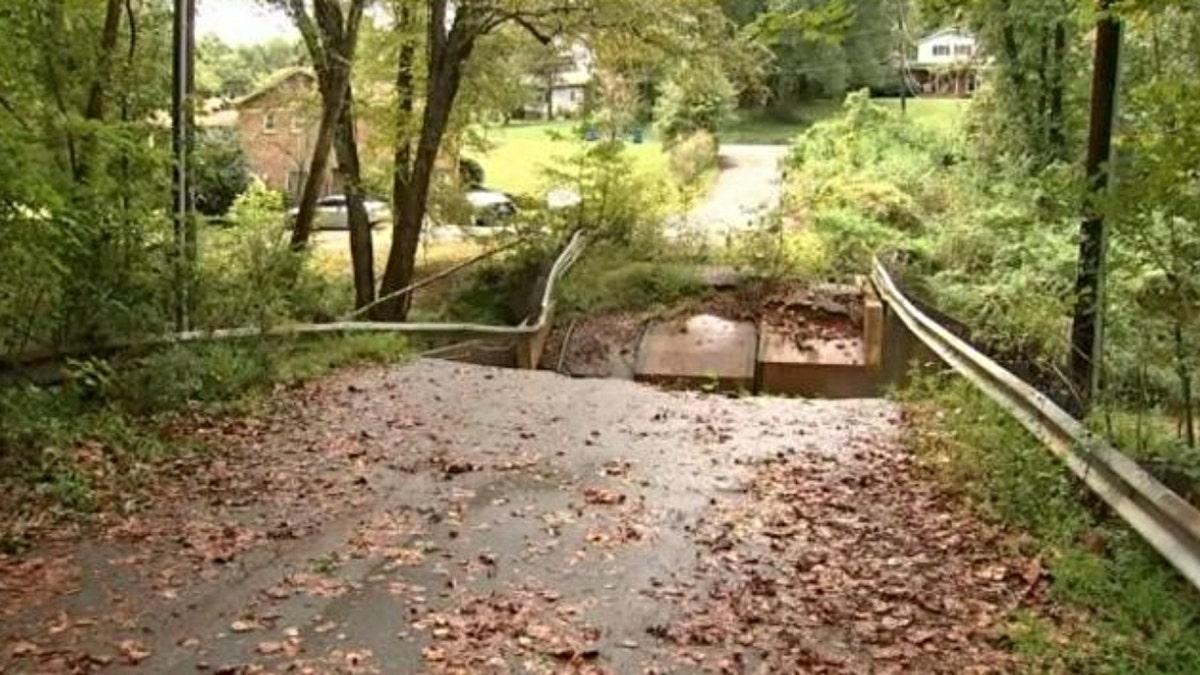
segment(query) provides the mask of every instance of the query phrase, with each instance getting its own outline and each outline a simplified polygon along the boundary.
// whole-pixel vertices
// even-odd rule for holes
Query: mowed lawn
[[[942,130],[953,130],[962,124],[970,105],[970,99],[948,98],[917,98],[907,100],[907,115],[913,122]],[[874,99],[875,103],[900,111],[900,99]]]
[[[838,115],[842,108],[839,100],[815,100],[783,109],[779,108],[763,110],[739,111],[733,120],[721,130],[720,139],[723,144],[789,144],[797,135],[817,122]],[[952,128],[960,124],[970,103],[969,99],[917,98],[907,100],[907,114],[915,123],[940,128]],[[872,102],[899,112],[900,100],[896,98],[876,98]]]
[[[552,184],[546,175],[547,167],[564,167],[564,161],[585,144],[579,134],[579,122],[564,121],[547,123],[512,123],[506,126],[490,127],[483,131],[490,147],[485,151],[474,151],[463,154],[480,162],[484,169],[486,186],[516,194],[543,197]],[[655,180],[669,181],[668,160],[659,141],[650,134],[642,144],[628,143],[627,150],[633,159],[636,171]]]

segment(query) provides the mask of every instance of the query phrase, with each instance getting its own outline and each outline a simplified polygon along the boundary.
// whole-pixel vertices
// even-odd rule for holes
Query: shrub
[[[291,250],[285,226],[282,196],[257,183],[238,198],[230,212],[232,227],[206,230],[198,275],[196,324],[207,328],[271,324],[291,320],[328,321],[349,310],[349,296],[336,283],[316,269],[309,255]]]
[[[706,67],[692,63],[685,63],[664,86],[656,106],[657,124],[665,144],[669,146],[682,139],[701,131],[715,135],[720,128],[731,116],[736,105],[736,91],[720,67]]]
[[[625,245],[643,246],[654,245],[661,239],[664,205],[669,202],[661,185],[650,181],[634,169],[633,161],[622,140],[601,140],[588,143],[578,142],[576,152],[546,171],[547,183],[557,186],[568,186],[578,192],[580,199],[578,206],[549,213],[545,224],[555,237],[561,238],[566,232],[581,230],[590,234],[595,241],[610,241]]]
[[[710,131],[695,131],[668,147],[670,169],[677,184],[683,186],[691,186],[697,184],[705,174],[717,168],[719,150],[716,138]]]
[[[636,253],[617,248],[592,251],[572,270],[560,287],[558,298],[559,311],[568,316],[619,311],[641,311],[670,305],[682,299],[704,293],[708,288],[690,266],[658,261],[636,260]]]
[[[872,259],[875,253],[901,243],[900,233],[890,227],[859,212],[847,209],[839,209],[819,212],[814,215],[809,226],[825,241],[826,257],[831,271],[842,276],[860,274],[870,269]]]
[[[233,205],[236,199],[250,187],[250,173],[248,161],[236,131],[230,129],[217,127],[213,128],[202,128],[197,135],[194,153],[193,178],[195,186],[195,206],[200,213],[210,216],[223,216]]]
[[[824,236],[811,229],[793,227],[777,218],[768,220],[756,227],[739,233],[732,239],[728,260],[744,272],[767,278],[782,278],[812,280],[824,278],[832,272],[829,248]]]

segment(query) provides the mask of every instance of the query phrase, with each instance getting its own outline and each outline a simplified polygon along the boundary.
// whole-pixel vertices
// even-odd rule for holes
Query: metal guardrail
[[[885,266],[876,258],[873,266],[872,279],[883,301],[911,332],[944,361],[985,393],[1051,449],[1082,481],[1178,570],[1195,587],[1200,589],[1200,511],[1092,432],[1039,391],[978,351],[919,310],[898,288]]]
[[[552,265],[537,305],[526,319],[516,326],[502,326],[466,323],[399,323],[356,321],[347,321],[313,324],[285,324],[269,327],[245,327],[181,332],[113,343],[103,346],[99,351],[112,352],[131,349],[220,340],[303,335],[376,332],[412,335],[453,335],[467,338],[528,340],[534,344],[534,353],[527,367],[535,367],[553,316],[553,295],[556,286],[586,249],[587,239],[581,232],[575,232]],[[54,354],[38,360],[50,361],[77,356],[86,356],[88,352]]]

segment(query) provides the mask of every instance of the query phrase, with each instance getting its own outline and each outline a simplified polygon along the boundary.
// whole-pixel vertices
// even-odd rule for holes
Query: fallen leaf
[[[132,639],[126,639],[118,643],[117,648],[124,662],[130,665],[136,665],[150,656],[151,652],[139,641]]]
[[[10,645],[9,652],[12,657],[17,658],[29,656],[36,654],[40,649],[37,644],[26,640],[19,640]]]

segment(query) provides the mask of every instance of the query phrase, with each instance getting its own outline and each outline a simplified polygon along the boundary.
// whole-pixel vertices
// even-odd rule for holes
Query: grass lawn
[[[585,142],[578,135],[578,122],[562,121],[547,123],[512,123],[507,126],[486,128],[485,135],[491,147],[485,152],[477,151],[466,154],[480,161],[484,169],[486,185],[511,193],[539,196],[544,194],[548,187],[544,171],[559,158],[570,155],[577,145]],[[643,143],[626,145],[638,172],[662,180],[668,180],[668,160],[661,143],[650,134]]]
[[[722,144],[782,145],[790,143],[796,135],[817,122],[832,116],[841,110],[841,102],[836,100],[815,100],[792,106],[738,111],[734,120],[723,127],[719,134]]]
[[[795,106],[738,112],[736,120],[721,129],[720,138],[723,144],[788,144],[800,133],[817,122],[835,115],[842,109],[840,101],[826,99],[810,101]],[[908,114],[915,122],[931,126],[942,127],[959,124],[969,104],[969,99],[918,98],[908,100]],[[899,111],[900,99],[880,98],[873,101],[878,104]]]
[[[970,99],[942,98],[919,98],[907,100],[907,114],[914,122],[940,129],[953,128],[961,123],[969,107]],[[874,99],[876,103],[900,111],[900,99]]]

